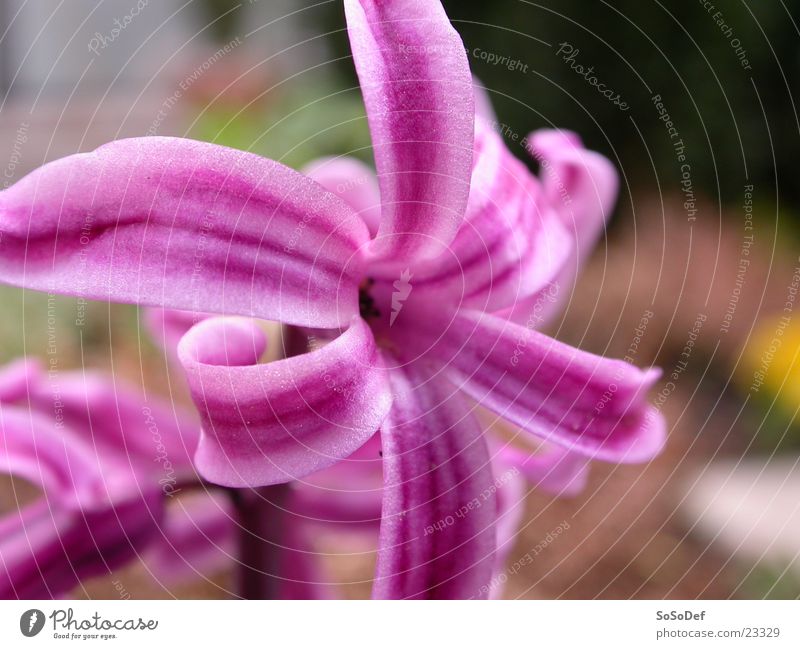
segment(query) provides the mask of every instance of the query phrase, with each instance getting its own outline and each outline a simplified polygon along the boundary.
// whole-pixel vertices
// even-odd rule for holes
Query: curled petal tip
[[[629,447],[628,452],[615,459],[622,463],[640,463],[649,462],[659,455],[666,445],[668,430],[666,420],[660,410],[652,406],[647,406],[641,424]]]
[[[211,482],[231,487],[253,487],[288,482],[329,466],[354,452],[377,430],[391,404],[391,394],[371,331],[360,318],[354,318],[349,329],[321,349],[266,364],[255,364],[263,349],[263,335],[255,324],[243,319],[213,318],[196,325],[179,344],[179,354],[186,370],[193,399],[201,415],[203,430],[195,460],[199,472]]]
[[[255,364],[268,347],[266,337],[255,321],[247,318],[233,317],[207,319],[197,324],[184,335],[178,345],[178,354],[181,361],[187,369],[196,364],[216,366],[243,366]]]

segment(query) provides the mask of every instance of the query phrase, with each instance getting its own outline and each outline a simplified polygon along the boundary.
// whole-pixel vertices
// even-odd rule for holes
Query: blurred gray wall
[[[162,75],[171,68],[187,67],[197,51],[213,39],[214,32],[206,6],[198,0],[0,0],[0,91],[46,93],[71,91],[79,81],[81,87],[114,91],[115,86],[133,82],[139,86]],[[230,3],[237,25],[237,35],[243,37],[244,47],[260,60],[277,54],[315,34],[312,22],[304,19],[302,8],[307,3],[296,0],[242,0]],[[308,61],[309,54],[324,48],[321,38],[315,43],[291,49],[280,63],[283,67],[295,67]]]
[[[79,80],[82,87],[106,88],[134,80],[140,82],[154,77],[174,52],[177,59],[188,51],[176,52],[176,44],[183,44],[190,40],[200,24],[196,6],[183,0],[2,0],[2,5],[3,31],[7,31],[2,43],[4,93],[10,86],[14,92],[62,93],[75,87]]]
[[[325,49],[323,38],[294,49],[290,46],[314,36],[315,24],[300,10],[308,0],[245,0],[231,2],[234,32],[225,38],[216,31],[207,4],[199,0],[0,0],[0,172],[5,186],[43,162],[81,150],[89,150],[112,139],[148,134],[158,122],[158,134],[182,134],[172,125],[181,123],[180,115],[188,103],[182,100],[168,110],[167,121],[161,125],[159,113],[175,94],[181,80],[196,72],[222,45],[236,38],[235,55],[249,57],[258,74],[269,68],[274,81],[312,64]]]

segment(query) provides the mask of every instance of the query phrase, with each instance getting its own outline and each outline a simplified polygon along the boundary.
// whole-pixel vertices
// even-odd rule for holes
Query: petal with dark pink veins
[[[391,393],[372,333],[362,319],[355,317],[345,333],[318,350],[265,364],[256,364],[266,345],[264,333],[253,321],[240,318],[213,318],[200,323],[187,333],[179,344],[178,353],[187,375],[191,392],[203,422],[202,434],[195,460],[199,472],[208,480],[225,486],[252,487],[288,482],[329,466],[349,455],[364,443],[379,427],[391,404]]]
[[[486,597],[494,566],[496,502],[496,490],[485,439],[480,426],[461,396],[446,383],[418,367],[407,366],[389,371],[396,401],[382,428],[384,467],[384,496],[379,548],[373,596],[382,599],[424,598],[429,599],[477,599]]]

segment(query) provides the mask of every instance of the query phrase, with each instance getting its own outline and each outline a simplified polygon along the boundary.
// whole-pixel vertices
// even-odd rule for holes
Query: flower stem
[[[241,598],[258,600],[275,599],[279,598],[282,544],[286,513],[284,506],[288,495],[289,485],[276,485],[254,489],[230,489],[229,493],[238,517],[238,569],[236,591]]]

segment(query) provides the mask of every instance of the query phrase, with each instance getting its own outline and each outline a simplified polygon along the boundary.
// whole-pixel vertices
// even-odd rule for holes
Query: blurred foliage
[[[535,3],[524,0],[444,0],[445,9],[466,43],[473,71],[491,91],[500,121],[521,135],[535,128],[553,125],[578,131],[591,146],[615,159],[631,181],[654,183],[653,166],[657,169],[662,191],[679,192],[680,169],[666,129],[653,104],[652,96],[659,93],[687,148],[696,192],[717,201],[739,204],[745,179],[744,163],[761,199],[774,200],[775,174],[781,179],[781,199],[800,202],[800,186],[793,182],[799,127],[792,92],[800,79],[800,56],[797,26],[782,2],[721,3],[710,12],[699,2],[664,3],[657,0],[623,0],[591,2],[584,0],[544,0]],[[557,54],[560,42],[579,50],[573,63],[595,68],[593,74],[631,106],[625,112],[604,97]],[[340,30],[344,24],[341,3],[334,2],[309,15],[320,17],[322,31]],[[338,31],[330,36],[336,57],[350,53],[345,33]],[[513,69],[488,62],[481,51],[521,62]],[[731,42],[738,38],[752,70],[745,70]],[[343,59],[340,66],[344,74],[353,74],[351,59]],[[729,33],[716,22],[720,19],[733,30]]]
[[[38,357],[46,368],[57,366],[61,370],[92,366],[106,368],[113,364],[113,356],[125,356],[131,348],[136,355],[143,346],[149,352],[155,349],[148,336],[142,334],[137,308],[129,305],[116,305],[35,291],[23,290],[8,286],[0,286],[0,301],[4,306],[4,317],[0,318],[0,337],[3,341],[0,365],[23,356]]]
[[[739,594],[742,598],[747,599],[788,600],[800,598],[800,578],[793,568],[786,569],[766,562],[761,562],[752,567],[741,585]]]
[[[319,72],[305,72],[302,79],[291,87],[291,92],[276,93],[274,100],[264,106],[256,105],[254,109],[243,111],[238,107],[222,104],[212,104],[202,110],[194,122],[190,132],[191,137],[261,154],[297,169],[315,158],[332,155],[351,155],[370,161],[369,136],[362,100],[357,89],[344,89],[330,85],[330,76]]]

